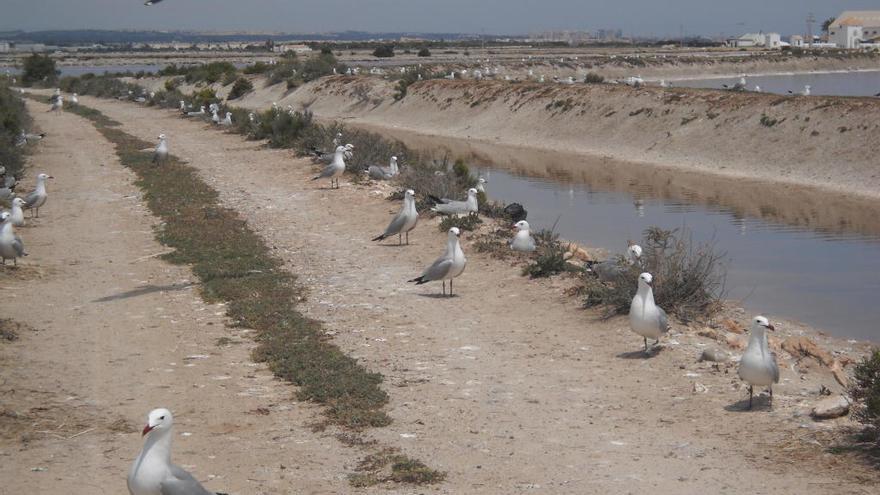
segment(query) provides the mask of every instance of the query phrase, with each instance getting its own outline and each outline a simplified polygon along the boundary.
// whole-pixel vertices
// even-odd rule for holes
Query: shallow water
[[[717,249],[728,253],[727,299],[738,301],[750,312],[797,320],[841,337],[880,341],[880,306],[873,303],[873,291],[880,288],[880,207],[872,202],[835,196],[807,188],[763,184],[747,180],[735,180],[580,156],[432,137],[386,130],[382,133],[398,139],[415,149],[449,152],[453,156],[463,158],[489,180],[488,193],[492,199],[523,204],[528,211],[528,219],[534,230],[551,227],[558,219],[556,230],[565,239],[617,253],[625,250],[628,240],[639,240],[646,227],[686,228],[696,241],[715,242]]]
[[[753,91],[756,85],[760,87],[762,92],[781,94],[787,94],[789,90],[796,93],[803,91],[805,85],[811,85],[811,95],[864,96],[873,96],[880,93],[880,69],[870,71],[861,71],[789,74],[758,76],[746,76],[746,88]],[[722,89],[724,84],[732,86],[739,81],[739,77],[727,78],[689,79],[677,80],[672,83],[676,86],[702,88],[711,88]]]

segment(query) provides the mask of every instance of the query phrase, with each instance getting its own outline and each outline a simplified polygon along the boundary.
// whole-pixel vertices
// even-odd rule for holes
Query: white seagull
[[[428,196],[437,203],[432,209],[432,211],[443,214],[453,215],[474,213],[478,212],[477,190],[474,187],[468,190],[466,201],[458,201],[445,198],[440,199],[433,196]]]
[[[442,295],[445,295],[445,290],[446,280],[449,280],[450,289],[449,296],[453,295],[452,283],[453,279],[461,274],[464,270],[466,266],[466,259],[459,243],[460,230],[456,227],[451,227],[448,232],[446,251],[429,266],[423,271],[422,275],[414,279],[408,280],[419,285],[433,281],[443,281]]]
[[[613,257],[591,266],[591,270],[597,275],[601,281],[606,282],[613,281],[624,273],[623,267],[619,264],[619,258]],[[640,261],[642,254],[642,248],[638,245],[634,244],[629,246],[626,252],[625,261],[627,265],[632,266]]]
[[[61,112],[63,108],[63,95],[58,95],[56,99],[53,102],[51,107],[49,111],[52,112],[52,111],[57,112]]]
[[[44,173],[37,175],[36,188],[24,197],[24,209],[33,209],[36,214],[36,217],[39,217],[39,210],[46,202],[48,195],[46,190],[45,181],[48,179],[53,179],[55,178]]]
[[[331,188],[333,188],[335,183],[335,188],[339,189],[339,182],[338,177],[344,173],[346,165],[345,164],[344,157],[349,148],[346,146],[337,146],[333,159],[330,164],[323,169],[320,174],[312,178],[312,181],[324,178],[330,178],[331,182]]]
[[[478,192],[486,193],[486,185],[488,182],[485,178],[481,177],[477,180],[477,184],[476,188]]]
[[[15,234],[14,228],[10,218],[10,213],[5,211],[0,214],[0,245],[0,258],[2,258],[2,263],[4,266],[7,259],[12,259],[17,267],[17,258],[27,256],[21,238]]]
[[[167,140],[165,134],[161,134],[158,136],[159,142],[153,154],[152,163],[157,163],[166,162],[168,155],[168,149]]]
[[[390,158],[390,163],[388,167],[384,167],[377,165],[370,166],[367,172],[370,178],[378,180],[389,180],[398,175],[399,174],[398,159],[395,155]]]
[[[775,330],[774,326],[769,323],[768,319],[762,316],[757,316],[753,319],[750,329],[750,336],[748,345],[739,363],[738,374],[741,379],[749,384],[749,408],[752,408],[753,386],[767,387],[772,401],[772,383],[779,383],[779,370],[774,353],[770,352],[766,330]]]
[[[25,220],[23,211],[23,207],[25,203],[24,199],[18,197],[14,197],[11,202],[10,217],[9,221],[11,222],[13,226],[18,227],[25,225]]]
[[[171,451],[173,435],[173,416],[169,410],[161,408],[149,412],[148,421],[143,430],[142,434],[146,439],[140,453],[132,465],[127,478],[127,487],[131,495],[216,495],[203,487],[200,482],[189,473],[171,462]]]
[[[73,93],[71,99],[71,103],[74,104],[78,104],[79,102],[77,93]]]
[[[638,290],[632,301],[629,314],[630,326],[633,331],[644,338],[645,353],[648,353],[647,338],[655,339],[655,346],[661,336],[669,331],[668,319],[664,310],[656,305],[654,300],[652,286],[653,276],[649,273],[642,273],[638,280]]]
[[[418,221],[418,213],[416,208],[414,191],[409,188],[405,193],[402,209],[392,220],[386,229],[384,233],[372,239],[372,241],[380,241],[396,234],[399,236],[399,245],[401,245],[403,234],[406,234],[406,243],[408,246],[408,233],[415,228]]]
[[[232,113],[227,111],[224,119],[220,121],[220,125],[225,126],[230,126],[233,124],[232,119]]]
[[[536,249],[536,244],[534,239],[530,233],[530,226],[525,220],[521,220],[514,225],[513,228],[517,229],[517,232],[509,244],[512,250],[522,252],[534,252]]]

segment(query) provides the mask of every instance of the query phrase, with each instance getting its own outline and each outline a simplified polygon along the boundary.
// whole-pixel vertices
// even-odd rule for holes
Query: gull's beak
[[[47,178],[51,179],[54,179],[54,176],[50,176]]]
[[[775,327],[771,324],[768,324],[766,328],[772,331],[775,331]]]
[[[142,432],[142,436],[144,436],[150,432],[155,427],[153,427],[148,424],[146,424]]]

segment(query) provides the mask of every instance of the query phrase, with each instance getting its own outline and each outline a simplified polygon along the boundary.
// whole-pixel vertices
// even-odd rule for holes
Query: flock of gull
[[[140,453],[132,465],[126,481],[131,495],[212,495],[191,474],[171,462],[173,415],[168,409],[155,409],[149,413],[143,432],[145,441]],[[26,255],[22,241],[14,229],[25,225],[24,210],[32,210],[32,216],[38,217],[40,209],[47,201],[46,181],[53,177],[42,173],[38,175],[35,189],[23,197],[15,196],[15,179],[7,176],[5,168],[0,167],[4,187],[0,191],[0,199],[12,202],[12,210],[0,212],[0,251],[4,266],[7,259],[15,260]],[[748,345],[739,362],[738,376],[749,385],[749,407],[752,407],[754,387],[767,387],[772,400],[772,385],[779,382],[779,371],[774,354],[770,351],[766,331],[775,329],[764,316],[757,316],[752,320]],[[666,312],[655,303],[653,292],[653,276],[649,273],[641,273],[638,278],[638,288],[632,299],[629,315],[629,325],[632,331],[643,338],[645,355],[651,354],[647,339],[653,339],[655,345],[671,329]],[[442,282],[442,295],[446,295],[446,281],[450,282],[448,296],[453,296],[453,280],[464,272],[467,262],[460,240],[460,228],[453,227],[448,230],[444,252],[418,276],[407,281],[420,285],[430,282]],[[381,241],[398,235],[398,245],[409,244],[409,233],[416,227],[419,218],[414,191],[408,188],[404,194],[402,207],[381,234],[371,240]],[[339,179],[346,169],[345,160],[353,157],[354,145],[342,144],[342,135],[338,134],[334,140],[335,150],[332,155],[315,149],[315,162],[330,161],[312,180],[329,179],[331,188],[339,189]],[[431,211],[443,215],[465,215],[479,213],[478,192],[485,192],[486,180],[480,177],[477,188],[468,189],[465,201],[428,196],[434,203]],[[610,281],[623,272],[627,265],[641,265],[642,249],[639,245],[630,245],[622,261],[609,260],[593,265],[593,270],[602,281]],[[523,219],[512,225],[516,232],[508,244],[511,250],[527,253],[536,251],[537,247],[528,223]],[[364,171],[374,180],[390,180],[399,174],[397,157],[391,156],[388,167],[374,166]],[[167,160],[169,153],[167,138],[163,133],[153,153],[153,162],[159,166]],[[46,135],[22,133],[21,144],[42,140]],[[64,97],[57,93],[52,100],[52,110],[61,111]],[[213,115],[217,118],[217,108],[212,108]],[[203,106],[198,114],[206,113]]]

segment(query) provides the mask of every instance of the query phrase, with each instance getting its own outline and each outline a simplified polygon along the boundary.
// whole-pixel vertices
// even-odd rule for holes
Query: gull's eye
[[[164,414],[162,417],[161,415],[159,419],[161,420],[164,420],[165,418]]]

